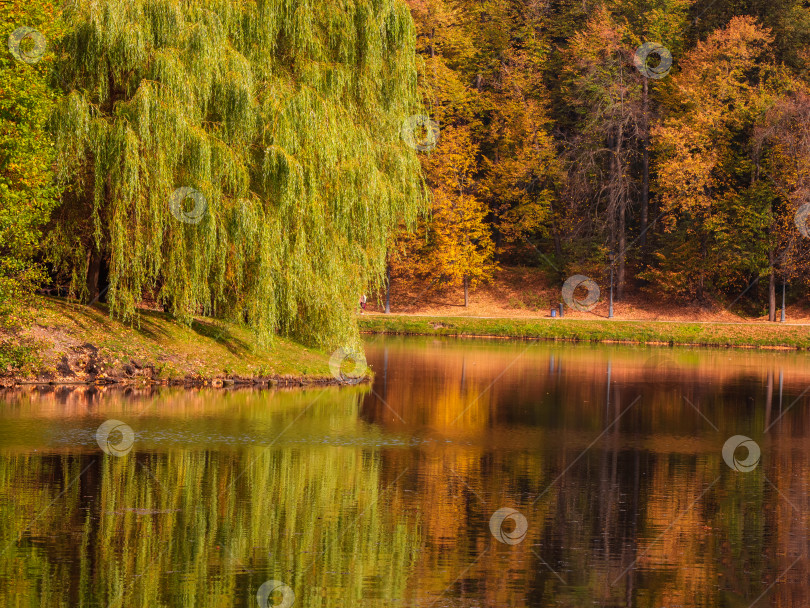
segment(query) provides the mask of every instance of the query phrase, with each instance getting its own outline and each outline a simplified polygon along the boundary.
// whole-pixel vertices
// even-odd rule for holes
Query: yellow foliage
[[[433,192],[432,216],[422,221],[415,236],[404,236],[406,255],[405,264],[413,275],[436,278],[444,284],[457,287],[462,285],[466,279],[470,288],[490,280],[497,266],[494,260],[494,245],[487,220],[488,210],[485,204],[475,196],[472,176],[475,166],[477,147],[473,142],[468,127],[450,127],[442,131],[437,152],[424,158],[423,163],[427,180]]]

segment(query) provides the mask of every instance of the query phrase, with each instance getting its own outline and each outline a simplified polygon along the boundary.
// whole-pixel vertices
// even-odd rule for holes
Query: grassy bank
[[[21,381],[56,382],[151,382],[195,384],[266,383],[292,384],[333,382],[328,363],[328,355],[281,338],[268,348],[259,347],[248,329],[237,325],[209,319],[196,319],[190,327],[178,323],[165,314],[153,311],[142,311],[139,323],[133,326],[110,318],[104,306],[87,307],[49,298],[37,298],[31,305],[35,309],[33,325],[15,338],[18,343],[24,343],[30,352],[29,360],[19,369],[0,370],[6,384]]]
[[[732,347],[810,349],[810,326],[776,324],[712,323],[560,319],[527,319],[401,316],[395,315],[365,315],[360,320],[361,331],[369,333],[411,334],[425,335],[506,337],[514,338],[645,344],[691,345]]]

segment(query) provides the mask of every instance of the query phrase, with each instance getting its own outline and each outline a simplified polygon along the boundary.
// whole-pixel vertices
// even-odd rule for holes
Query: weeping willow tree
[[[279,332],[323,347],[352,341],[356,335],[355,312],[359,294],[382,283],[389,235],[400,221],[412,222],[423,207],[425,197],[418,159],[399,137],[403,121],[419,109],[414,28],[407,7],[399,0],[74,0],[65,12],[70,31],[57,44],[56,80],[64,94],[51,122],[58,153],[58,176],[67,189],[49,238],[54,265],[69,275],[72,293],[87,302],[98,294],[100,267],[108,276],[110,313],[132,319],[143,296],[150,295],[186,322],[196,313],[245,320],[265,339]]]

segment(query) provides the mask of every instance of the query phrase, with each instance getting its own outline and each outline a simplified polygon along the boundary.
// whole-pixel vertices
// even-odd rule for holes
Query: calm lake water
[[[810,605],[809,515],[810,499],[810,358],[807,354],[716,350],[680,350],[501,341],[374,338],[367,342],[368,359],[376,374],[374,386],[282,391],[28,389],[0,394],[0,602],[3,606],[218,607],[242,606],[327,607],[726,607]]]

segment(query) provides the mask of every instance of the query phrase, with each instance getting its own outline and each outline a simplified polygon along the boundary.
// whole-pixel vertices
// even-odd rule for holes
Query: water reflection
[[[265,581],[278,579],[295,591],[295,606],[604,606],[609,607],[808,606],[808,400],[810,377],[803,354],[576,346],[545,343],[388,338],[369,341],[367,358],[376,375],[373,387],[298,391],[35,389],[0,393],[0,603],[7,605],[100,606],[257,606],[256,592]],[[747,435],[762,449],[761,463],[749,473],[734,472],[722,459],[722,444],[733,435]],[[93,433],[108,418],[124,421],[136,435],[132,451],[124,457],[105,455]],[[492,520],[500,508],[516,516]]]
[[[2,605],[16,604],[16,598],[30,598],[30,605],[171,606],[255,605],[256,590],[267,579],[283,580],[296,590],[297,604],[307,606],[346,606],[346,598],[359,598],[374,588],[384,598],[402,598],[419,537],[415,517],[403,509],[393,511],[397,488],[385,489],[378,450],[358,447],[357,411],[359,392],[333,389],[283,393],[150,391],[137,395],[91,390],[6,395],[0,434],[4,447],[0,461],[3,526],[0,569]],[[106,456],[94,443],[94,426],[109,417],[125,420],[136,431],[135,449],[126,457]]]
[[[666,350],[424,339],[386,340],[369,343],[369,361],[378,375],[373,392],[363,401],[362,418],[393,431],[405,430],[420,438],[409,457],[419,464],[417,494],[425,507],[424,550],[408,586],[420,593],[416,606],[428,604],[506,606],[751,606],[808,606],[807,563],[808,393],[810,385],[806,355],[700,350]],[[487,518],[500,507],[513,507],[525,516],[530,526],[524,541],[514,547],[491,541]],[[754,439],[762,449],[762,462],[752,473],[735,473],[723,463],[721,450],[726,438],[741,433]]]

